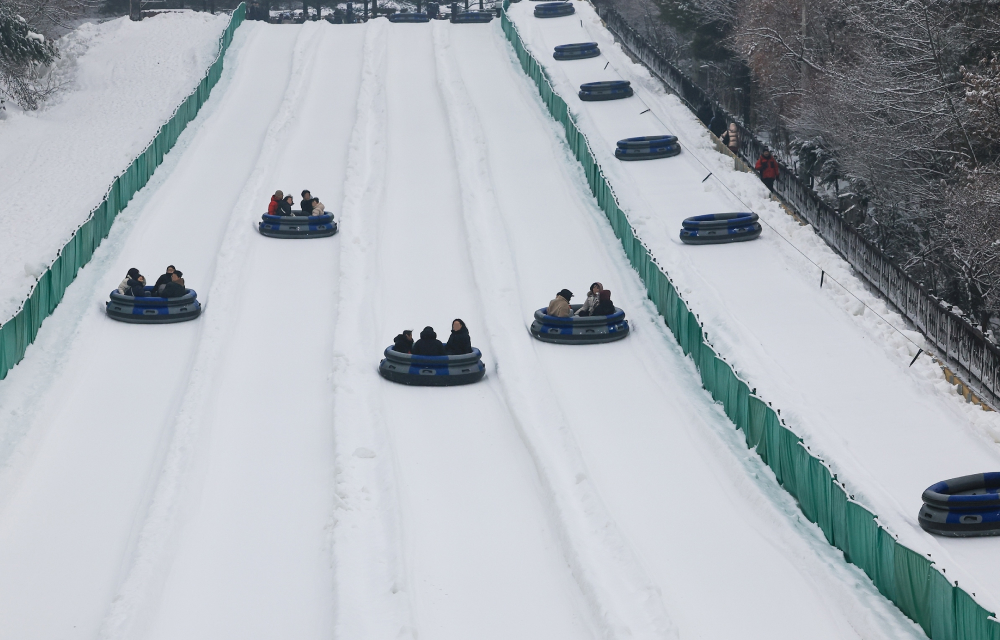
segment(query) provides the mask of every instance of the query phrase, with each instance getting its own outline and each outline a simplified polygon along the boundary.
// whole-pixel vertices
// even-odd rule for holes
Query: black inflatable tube
[[[387,17],[390,22],[395,23],[425,23],[430,21],[430,17],[424,13],[401,13],[398,12],[391,14]]]
[[[534,8],[534,16],[540,18],[564,17],[575,13],[575,8],[572,4],[566,3],[548,3],[539,5]]]
[[[307,239],[328,237],[336,234],[339,229],[331,214],[325,214],[321,216],[275,216],[264,214],[261,221],[258,225],[258,230],[263,236],[282,239]]]
[[[1000,508],[974,509],[959,511],[940,508],[927,504],[923,504],[918,514],[918,523],[923,530],[932,534],[950,537],[969,537],[992,536],[1000,535]]]
[[[583,101],[602,101],[622,99],[634,96],[633,88],[629,87],[625,90],[621,91],[617,90],[605,91],[580,91],[577,96]]]
[[[626,150],[618,148],[615,149],[615,157],[620,160],[625,161],[638,161],[649,160],[672,157],[681,153],[681,149],[679,145],[672,147],[668,147],[661,150],[652,150],[649,152],[642,152],[639,150]]]
[[[578,60],[592,58],[601,55],[601,51],[594,49],[596,50],[584,50],[577,52],[567,52],[569,53],[556,52],[553,54],[553,58],[558,61]]]
[[[690,231],[682,229],[680,233],[680,238],[683,243],[693,245],[722,244],[753,240],[759,237],[762,232],[762,226],[756,223],[748,227],[741,227],[747,231],[735,233],[720,233],[716,235],[696,235]]]
[[[588,49],[598,49],[599,47],[598,42],[586,42],[582,43],[572,43],[554,46],[554,50],[557,52],[566,52]]]
[[[491,12],[485,12],[472,11],[468,12],[463,12],[452,16],[450,22],[458,24],[487,23],[493,20],[494,14]]]
[[[565,318],[546,315],[544,308],[536,310],[533,321],[529,330],[533,337],[541,341],[558,344],[596,344],[612,342],[625,338],[629,334],[630,329],[623,310],[616,307],[615,313],[609,316],[572,316]],[[583,305],[570,305],[575,314]]]
[[[653,147],[661,147],[676,144],[678,141],[677,137],[672,135],[661,135],[657,136],[648,136],[629,138],[617,141],[617,148],[622,149],[647,149]]]
[[[602,81],[586,83],[580,85],[580,91],[595,91],[624,90],[631,86],[629,81],[617,80],[619,81]]]
[[[189,321],[201,315],[201,305],[194,290],[187,289],[185,295],[174,298],[164,298],[152,296],[136,297],[123,295],[114,290],[110,293],[110,300],[106,304],[106,313],[109,318],[122,322],[136,324],[165,324]],[[146,291],[151,292],[154,287],[146,286]],[[140,309],[144,313],[133,313],[136,308]]]
[[[1000,472],[987,472],[954,478],[934,484],[923,492],[922,499],[925,504],[945,509],[990,508],[1000,508],[1000,493],[991,490],[1000,489]]]
[[[759,217],[756,213],[750,212],[735,212],[731,213],[712,214],[701,216],[697,216],[685,219],[682,223],[683,228],[691,230],[699,230],[716,229],[741,226],[748,226],[759,221]]]

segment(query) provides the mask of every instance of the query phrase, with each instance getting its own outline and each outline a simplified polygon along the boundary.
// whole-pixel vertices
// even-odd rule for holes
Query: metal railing
[[[945,303],[929,293],[899,267],[877,247],[858,233],[839,212],[824,202],[816,192],[783,163],[779,162],[781,171],[773,189],[799,215],[812,225],[823,240],[849,263],[873,291],[882,297],[923,334],[936,353],[980,399],[996,410],[1000,405],[1000,350],[984,333]],[[724,118],[726,123],[736,123],[739,135],[739,157],[751,167],[766,145],[641,35],[611,6],[597,0],[595,7],[608,28],[630,55],[641,62],[672,91],[678,95],[707,126],[712,118]]]

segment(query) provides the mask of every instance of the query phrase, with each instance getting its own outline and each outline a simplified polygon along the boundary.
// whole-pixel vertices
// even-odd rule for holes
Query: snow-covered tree
[[[0,99],[9,98],[25,109],[35,109],[47,90],[37,85],[37,71],[40,65],[50,64],[57,55],[56,47],[40,33],[33,31],[26,19],[19,14],[15,5],[7,0],[0,0]]]

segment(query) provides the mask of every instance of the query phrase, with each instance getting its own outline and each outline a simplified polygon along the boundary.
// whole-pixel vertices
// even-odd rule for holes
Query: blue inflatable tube
[[[672,157],[682,152],[679,144],[675,143],[673,144],[660,147],[638,148],[615,148],[615,157],[624,161],[638,161]]]
[[[680,236],[681,241],[686,244],[718,244],[751,240],[755,239],[761,235],[762,230],[757,214],[748,212],[711,214],[688,218],[683,221]]]
[[[538,18],[550,18],[567,16],[575,13],[575,7],[569,2],[549,2],[537,5],[534,9],[534,16]]]
[[[485,376],[485,366],[481,359],[481,351],[475,348],[470,354],[443,356],[424,356],[400,353],[389,346],[384,351],[384,357],[379,366],[379,374],[388,380],[403,384],[418,386],[454,386],[475,383]]]
[[[635,94],[628,81],[604,81],[602,82],[596,82],[586,83],[580,86],[580,90],[578,94],[579,98],[584,101],[600,101],[621,99],[629,97]]]
[[[954,537],[970,537],[1000,535],[1000,472],[987,472],[952,479],[937,483],[925,490],[922,496],[923,504],[917,516],[920,527],[931,534]]]
[[[162,324],[188,321],[197,318],[201,312],[201,305],[194,290],[187,289],[185,295],[175,298],[149,297],[137,297],[120,294],[117,289],[111,292],[110,301],[106,303],[106,312],[109,318],[123,322],[141,324]],[[149,286],[145,287],[146,293],[151,293],[155,287]]]
[[[264,236],[276,238],[291,238],[295,239],[327,237],[336,234],[338,230],[338,226],[330,214],[319,216],[275,216],[264,214],[258,226],[259,232]]]
[[[617,341],[626,337],[630,329],[623,310],[616,307],[614,314],[607,316],[572,316],[564,318],[547,315],[544,308],[537,310],[534,315],[534,320],[530,328],[530,333],[539,340],[559,344],[593,344]],[[575,314],[583,305],[570,305]]]
[[[580,49],[563,52],[556,51],[553,55],[553,58],[558,61],[575,60],[586,59],[599,56],[601,53],[597,47],[592,49]]]
[[[488,23],[493,19],[494,15],[492,12],[480,11],[467,11],[452,15],[450,21],[457,24],[484,23]]]
[[[401,13],[397,12],[389,15],[388,20],[394,23],[425,23],[430,21],[429,16],[425,13]]]

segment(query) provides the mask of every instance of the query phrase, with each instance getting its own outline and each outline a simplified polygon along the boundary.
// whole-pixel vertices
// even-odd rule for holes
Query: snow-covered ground
[[[874,510],[905,545],[929,555],[987,608],[1000,609],[1000,540],[993,538],[956,540],[931,536],[919,529],[916,518],[923,489],[938,480],[1000,468],[1000,416],[965,403],[945,380],[939,367],[924,356],[908,367],[918,348],[860,303],[844,287],[900,329],[905,322],[867,292],[841,259],[808,227],[801,227],[779,208],[756,177],[735,170],[730,159],[715,151],[704,127],[682,103],[622,52],[589,4],[575,1],[575,16],[542,20],[532,17],[533,4],[522,2],[510,8],[525,43],[547,70],[557,90],[575,114],[634,226],[704,323],[709,339],[760,395],[781,409],[781,416],[834,470],[861,502]],[[688,216],[746,209],[749,205],[766,223],[760,241],[718,246],[685,246],[677,238],[682,220]],[[618,139],[662,133],[678,135],[684,151],[679,157],[648,162],[621,163],[612,154]],[[637,93],[633,99],[604,103],[584,103],[576,97],[580,83],[621,78],[630,80]],[[588,60],[557,62],[551,56],[556,44],[598,41],[604,55]],[[922,345],[919,333],[903,331],[910,340]],[[820,289],[820,267],[827,272],[825,287]]]
[[[917,638],[922,634],[808,523],[712,401],[646,298],[562,138],[515,59],[496,21],[489,25],[397,24],[381,19],[362,25],[244,25],[237,32],[221,82],[151,182],[134,200],[0,390],[0,630],[15,638],[470,638]],[[401,329],[434,325],[441,335],[455,316],[467,321],[488,365],[486,380],[464,388],[412,388],[383,381],[375,371],[383,349]],[[533,311],[564,286],[581,293],[595,280],[603,281],[632,322],[632,336],[607,346],[569,347],[536,342],[527,331]],[[177,325],[133,326],[106,319],[102,301],[132,265],[154,277],[167,263],[177,264],[206,307],[201,319]],[[342,226],[334,238],[292,242],[263,238],[253,228],[275,188],[296,194],[306,187],[325,201]]]
[[[0,224],[5,230],[0,236],[0,322],[5,322],[22,302],[36,279],[102,198],[111,182],[146,146],[184,98],[195,88],[218,53],[218,38],[228,24],[229,15],[179,11],[135,23],[124,17],[99,24],[87,23],[58,40],[62,57],[55,65],[51,76],[64,87],[38,112],[23,112],[12,108],[0,125]]]

